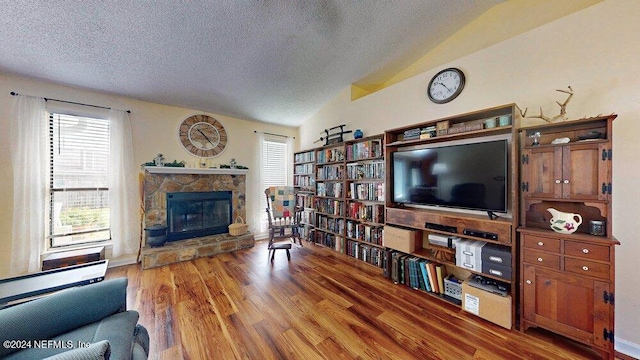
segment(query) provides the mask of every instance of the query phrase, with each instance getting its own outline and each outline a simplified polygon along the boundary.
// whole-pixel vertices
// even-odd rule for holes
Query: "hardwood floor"
[[[108,269],[107,278],[129,277],[128,308],[140,311],[140,321],[149,331],[151,339],[151,359],[454,359],[597,359],[597,355],[573,343],[545,332],[534,330],[523,333],[504,329],[403,285],[395,285],[381,275],[381,270],[360,261],[308,243],[302,248],[293,247],[291,261],[287,263],[286,252],[278,252],[272,265],[267,258],[266,241],[258,241],[253,248],[142,271],[138,264]]]

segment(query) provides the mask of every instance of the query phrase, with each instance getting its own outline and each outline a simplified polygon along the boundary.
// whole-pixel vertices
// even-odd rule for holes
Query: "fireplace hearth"
[[[167,193],[167,223],[168,229],[167,240],[172,241],[217,234],[228,233],[228,227],[232,222],[232,191],[212,191],[210,192],[187,192]]]

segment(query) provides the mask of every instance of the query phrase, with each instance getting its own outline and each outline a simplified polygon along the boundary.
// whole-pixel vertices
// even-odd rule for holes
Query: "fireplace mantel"
[[[230,169],[208,168],[196,168],[178,167],[156,166],[145,166],[144,169],[150,173],[155,174],[204,174],[227,175],[246,175],[249,170],[247,169]]]

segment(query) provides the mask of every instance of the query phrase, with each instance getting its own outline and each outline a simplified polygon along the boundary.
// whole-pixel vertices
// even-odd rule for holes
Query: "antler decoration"
[[[528,108],[525,108],[524,112],[517,104],[515,105],[519,111],[522,118],[525,118],[526,116],[526,115]]]
[[[540,107],[540,114],[536,116],[531,116],[528,118],[539,118],[551,123],[567,120],[566,113],[566,107],[569,102],[574,94],[571,86],[568,86],[568,90],[557,89],[556,91],[564,93],[569,95],[564,103],[556,102],[560,107],[560,114],[550,118],[544,115],[542,111],[542,107]],[[526,108],[525,111],[526,114]]]

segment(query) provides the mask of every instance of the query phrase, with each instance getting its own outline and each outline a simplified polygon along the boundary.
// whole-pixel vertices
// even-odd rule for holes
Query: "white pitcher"
[[[579,214],[563,212],[552,208],[547,209],[553,216],[550,220],[551,228],[555,231],[559,233],[565,234],[569,234],[574,233],[582,222],[583,218]]]

